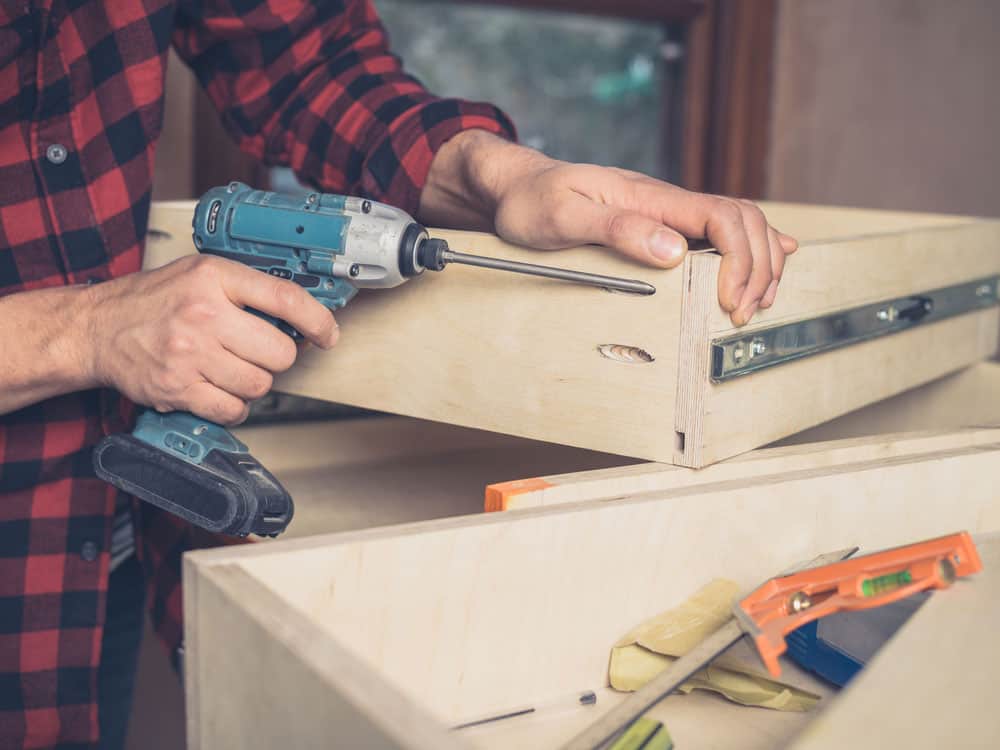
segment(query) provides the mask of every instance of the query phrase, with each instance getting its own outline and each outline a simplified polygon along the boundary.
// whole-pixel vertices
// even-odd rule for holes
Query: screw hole
[[[655,361],[655,357],[646,351],[638,347],[615,344],[604,344],[597,347],[598,352],[603,356],[609,359],[620,362],[632,364],[643,364]]]

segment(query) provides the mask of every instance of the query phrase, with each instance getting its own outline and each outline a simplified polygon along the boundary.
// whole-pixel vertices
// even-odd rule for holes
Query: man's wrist
[[[440,226],[493,231],[496,211],[502,197],[517,180],[552,167],[559,163],[535,150],[513,143],[484,130],[468,130],[459,134],[445,143],[435,156],[421,199],[419,217],[425,223]]]
[[[93,343],[88,336],[89,304],[89,289],[79,287],[64,287],[17,293],[0,299],[0,340],[5,351],[5,367],[0,369],[0,413],[5,413],[44,399],[70,392],[96,387],[98,383],[89,364]]]
[[[54,380],[68,390],[81,390],[99,386],[94,373],[92,353],[95,345],[91,325],[94,303],[94,288],[89,286],[70,286],[56,293],[61,299],[52,299],[51,334],[45,344],[45,353],[53,369]]]

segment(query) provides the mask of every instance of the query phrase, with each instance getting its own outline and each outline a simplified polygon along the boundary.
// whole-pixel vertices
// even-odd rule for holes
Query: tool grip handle
[[[297,342],[305,338],[298,330],[285,321],[253,308],[248,307],[244,310],[273,325],[283,333],[287,335]]]

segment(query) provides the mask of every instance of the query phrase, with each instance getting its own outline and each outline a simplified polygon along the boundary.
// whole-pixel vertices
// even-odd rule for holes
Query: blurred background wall
[[[775,199],[1000,216],[1000,149],[997,142],[1000,124],[1000,4],[997,0],[877,0],[782,0],[778,9],[771,126],[765,195]]]

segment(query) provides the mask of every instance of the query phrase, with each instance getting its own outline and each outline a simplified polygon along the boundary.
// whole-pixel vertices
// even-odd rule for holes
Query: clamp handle
[[[932,588],[947,588],[955,579],[981,571],[982,564],[973,540],[967,532],[961,532],[771,579],[738,603],[734,611],[738,620],[754,641],[760,655],[770,674],[777,678],[781,671],[778,657],[787,650],[785,636],[800,626],[836,612],[867,609],[882,606]]]

